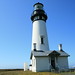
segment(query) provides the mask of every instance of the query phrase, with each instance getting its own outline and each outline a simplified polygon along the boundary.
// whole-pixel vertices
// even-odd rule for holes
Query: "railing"
[[[50,71],[53,72],[60,72],[59,67],[59,65],[56,65],[56,67],[54,69],[52,65],[50,65]]]
[[[58,64],[56,62],[56,71],[59,72],[60,72],[60,68]]]

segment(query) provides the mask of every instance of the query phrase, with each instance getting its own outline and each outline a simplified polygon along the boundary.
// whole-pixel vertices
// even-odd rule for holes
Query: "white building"
[[[68,56],[69,56],[66,52],[62,50],[62,44],[59,44],[59,50],[58,51],[54,50],[50,50],[49,47],[47,33],[46,28],[46,24],[47,16],[44,10],[43,9],[43,4],[39,3],[36,3],[34,6],[34,10],[32,14],[31,19],[33,23],[33,27],[32,38],[32,49],[30,59],[31,59],[30,70],[34,71],[32,72],[48,71],[53,71],[51,70],[57,71],[68,70]]]
[[[28,64],[26,63],[24,63],[24,71],[27,71],[28,69]]]

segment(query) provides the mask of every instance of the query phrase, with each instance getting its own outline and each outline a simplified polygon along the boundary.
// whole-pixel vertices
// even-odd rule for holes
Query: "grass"
[[[57,74],[59,73],[46,72],[36,72],[38,73],[27,71],[0,71],[0,75],[75,75],[75,72],[65,72],[61,73]]]
[[[61,73],[61,75],[75,75],[75,72],[63,72],[65,73]]]

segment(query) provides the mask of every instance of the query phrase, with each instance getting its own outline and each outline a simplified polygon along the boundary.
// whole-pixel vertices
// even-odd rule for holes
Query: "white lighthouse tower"
[[[34,6],[34,10],[32,14],[31,19],[33,23],[33,27],[32,38],[32,50],[38,50],[39,51],[40,50],[45,51],[49,50],[48,37],[47,38],[46,24],[47,16],[44,10],[43,9],[43,4],[39,3],[36,3]]]
[[[31,19],[33,24],[33,28],[32,31],[33,29],[32,34],[32,43],[31,54],[30,59],[31,61],[30,66],[30,70],[34,72],[49,71],[59,71],[68,70],[68,56],[69,56],[64,50],[63,52],[62,45],[63,44],[59,44],[59,50],[49,50],[48,38],[47,34],[46,25],[47,16],[44,10],[43,9],[43,4],[39,3],[35,3],[37,4],[34,4],[34,10],[32,14]]]

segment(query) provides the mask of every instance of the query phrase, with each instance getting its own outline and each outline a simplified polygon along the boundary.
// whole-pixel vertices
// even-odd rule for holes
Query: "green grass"
[[[60,74],[62,75],[75,75],[75,72],[64,72],[62,73]]]
[[[27,71],[0,71],[0,75],[75,75],[75,72],[67,72],[61,73],[57,74],[59,73],[46,72],[36,72],[38,73]]]

